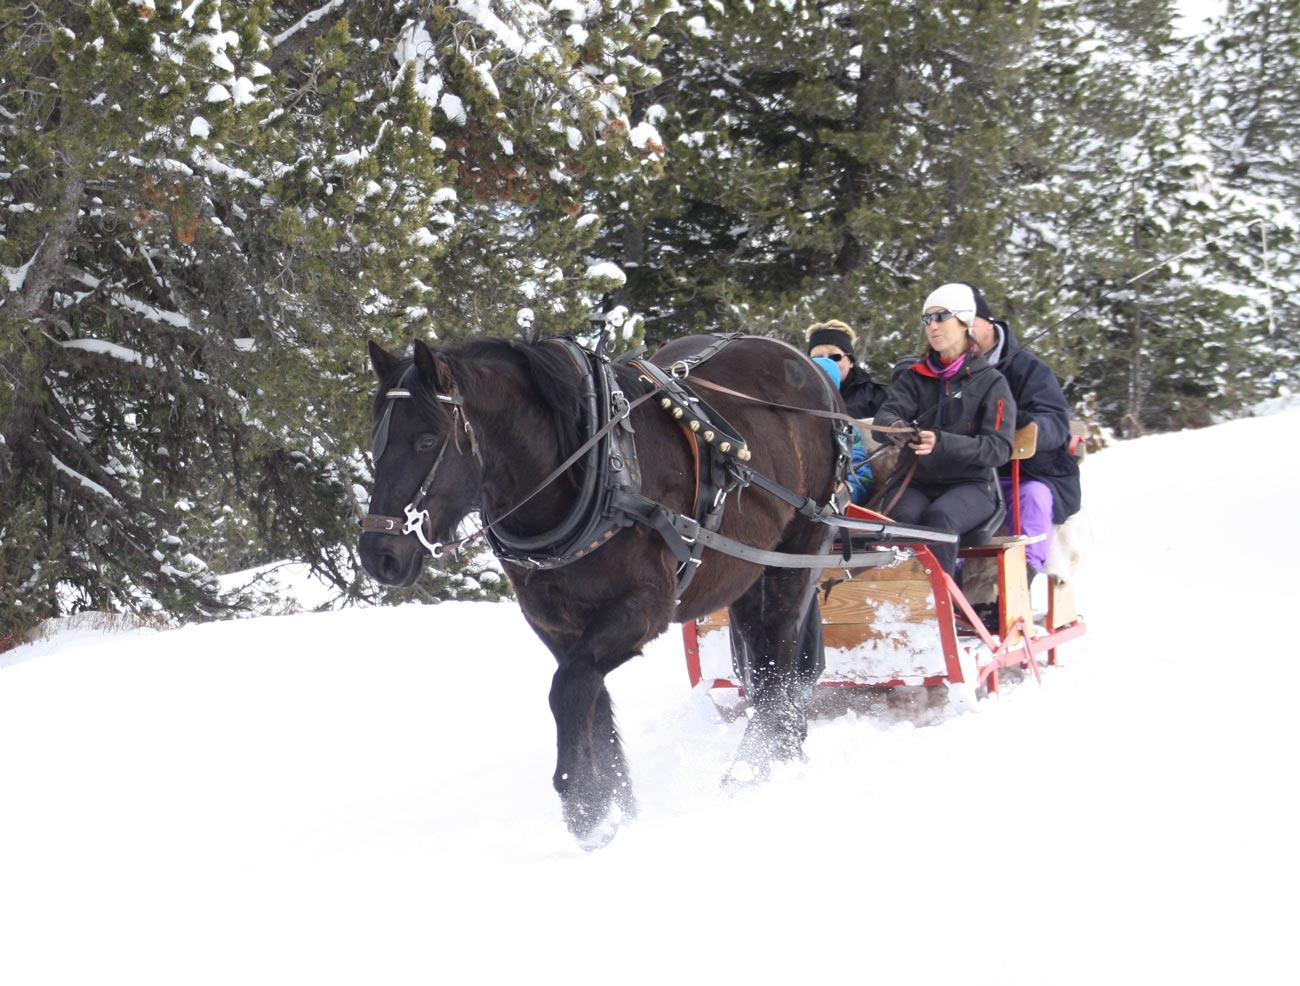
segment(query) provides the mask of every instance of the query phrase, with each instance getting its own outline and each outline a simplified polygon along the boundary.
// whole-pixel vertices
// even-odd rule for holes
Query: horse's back
[[[695,377],[745,396],[741,397],[705,386],[696,387],[696,393],[707,404],[717,409],[741,430],[748,424],[765,433],[775,428],[807,438],[830,431],[828,419],[785,410],[789,408],[807,408],[821,412],[843,410],[839,394],[826,375],[801,351],[783,341],[759,336],[737,336],[703,361],[693,365],[690,360],[718,343],[720,336],[698,335],[671,341],[655,353],[651,361],[666,369],[685,372],[685,382],[689,387]]]
[[[743,391],[766,400],[782,402],[782,397],[802,395],[807,399],[800,406],[807,406],[807,400],[814,400],[820,408],[833,389],[825,385],[827,378],[801,351],[784,341],[760,336],[737,336],[724,343],[717,352],[697,365],[689,363],[690,358],[701,354],[724,338],[714,335],[695,335],[674,340],[666,344],[651,357],[651,361],[666,369],[685,361],[689,374],[697,374],[707,380],[732,386],[729,381],[744,385]]]

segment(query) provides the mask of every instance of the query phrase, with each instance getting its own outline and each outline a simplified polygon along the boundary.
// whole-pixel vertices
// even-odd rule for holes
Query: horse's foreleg
[[[803,709],[823,665],[819,610],[806,604],[808,574],[784,571],[768,574],[730,608],[734,652],[744,657],[744,684],[753,711],[729,778],[732,782],[765,778],[772,763],[800,758],[807,728]]]
[[[524,599],[524,611],[531,623],[558,662],[548,697],[556,725],[557,759],[553,782],[561,800],[564,821],[582,844],[594,849],[611,839],[621,823],[635,816],[635,804],[625,758],[604,676],[640,652],[643,645],[665,629],[672,614],[673,597],[660,585],[644,577],[633,582],[606,584],[597,599],[573,600],[569,582],[528,587],[536,595]]]
[[[551,683],[550,704],[557,728],[557,764],[552,783],[560,796],[566,825],[583,844],[593,848],[605,844],[615,833],[620,822],[636,814],[626,762],[603,672],[597,669],[588,651],[580,647],[579,653],[563,656]]]

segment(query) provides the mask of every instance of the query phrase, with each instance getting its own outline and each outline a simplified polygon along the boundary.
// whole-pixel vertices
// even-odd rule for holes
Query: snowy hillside
[[[1120,444],[1086,460],[1083,480],[1094,540],[1079,586],[1089,636],[1063,651],[1063,664],[964,715],[883,702],[812,722],[805,765],[784,768],[765,786],[728,796],[717,786],[741,735],[688,687],[676,628],[611,679],[642,815],[601,852],[581,852],[564,827],[550,782],[554,736],[546,696],[553,663],[510,604],[461,604],[259,618],[168,631],[70,631],[6,655],[0,673],[0,981],[8,986],[128,982],[134,984],[665,983],[1294,983],[1291,890],[1299,876],[1292,760],[1300,739],[1286,672],[1297,650],[1287,618],[1298,592],[1300,482],[1292,454],[1300,407],[1263,417]]]

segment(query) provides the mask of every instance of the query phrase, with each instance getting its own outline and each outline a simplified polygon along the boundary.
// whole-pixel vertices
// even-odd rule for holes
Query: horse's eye
[[[436,443],[436,438],[431,434],[423,434],[418,437],[415,444],[417,452],[426,452],[432,450]]]

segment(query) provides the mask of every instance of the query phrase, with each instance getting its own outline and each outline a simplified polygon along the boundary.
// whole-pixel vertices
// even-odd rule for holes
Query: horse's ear
[[[433,382],[437,390],[444,393],[451,393],[454,389],[454,380],[447,362],[422,340],[416,338],[413,349],[415,365],[425,378]]]
[[[373,369],[380,380],[384,379],[399,363],[399,357],[389,352],[373,340],[368,340],[368,352]]]

